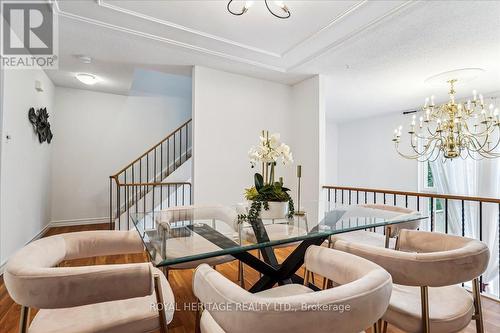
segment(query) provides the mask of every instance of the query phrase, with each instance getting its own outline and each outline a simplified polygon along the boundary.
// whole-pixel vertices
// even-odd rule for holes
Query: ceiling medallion
[[[278,13],[274,12],[272,8],[268,5],[268,0],[265,0],[264,2],[269,12],[274,16],[281,19],[286,19],[290,17],[291,13],[287,6],[282,2],[284,1],[273,1],[276,6],[279,7],[282,12],[283,13]],[[233,11],[231,8],[231,4],[234,0],[230,0],[227,5],[227,10],[232,14],[238,16],[240,16],[246,13],[252,5],[253,5],[254,1],[245,1],[244,5],[240,11]]]
[[[459,157],[464,159],[469,157],[473,159],[496,158],[500,157],[500,128],[499,109],[494,104],[494,98],[487,107],[482,95],[474,90],[472,98],[459,103],[455,99],[455,86],[457,81],[471,79],[471,74],[481,72],[481,69],[466,69],[462,70],[443,73],[428,79],[427,82],[436,82],[444,78],[450,87],[448,103],[435,105],[434,96],[425,99],[425,104],[420,111],[417,125],[417,115],[413,115],[412,120],[408,127],[410,153],[402,153],[399,148],[403,127],[399,126],[394,132],[393,142],[398,153],[405,158],[421,161],[434,161],[441,156],[445,159],[453,159]]]

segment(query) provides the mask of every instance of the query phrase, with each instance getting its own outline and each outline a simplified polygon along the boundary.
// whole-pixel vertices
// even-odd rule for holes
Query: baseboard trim
[[[48,225],[48,227],[59,227],[68,226],[85,225],[96,224],[109,223],[109,217],[96,217],[94,218],[88,218],[74,219],[62,220],[50,221]]]

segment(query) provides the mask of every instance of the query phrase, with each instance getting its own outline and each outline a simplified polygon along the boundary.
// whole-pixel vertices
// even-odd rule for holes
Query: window
[[[423,163],[419,163],[419,190],[425,192],[433,192],[433,193],[437,192],[437,190],[434,182],[434,178],[432,174],[432,169],[429,162],[428,161]]]
[[[434,206],[435,207],[431,208],[431,202],[430,198],[421,198],[422,202],[425,208],[424,207],[423,214],[430,215],[431,211],[433,212],[434,224],[434,230],[444,232],[445,230],[444,201],[443,199],[435,198],[433,201]],[[419,163],[419,192],[437,193],[438,191],[432,172],[430,162],[426,161],[428,162]],[[428,222],[427,228],[430,229],[430,219],[426,222]]]

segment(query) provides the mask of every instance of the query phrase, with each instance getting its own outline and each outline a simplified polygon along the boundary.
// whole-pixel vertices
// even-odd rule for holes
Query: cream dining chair
[[[401,230],[397,243],[398,250],[387,249],[358,243],[350,243],[340,239],[333,239],[333,248],[360,256],[380,265],[392,275],[394,285],[388,310],[383,317],[385,330],[387,326],[387,322],[407,332],[431,332],[436,333],[457,332],[466,327],[472,319],[475,319],[478,333],[484,331],[478,278],[486,269],[489,257],[489,250],[484,243],[473,239],[434,232],[429,232],[409,230]],[[458,284],[472,280],[473,295]]]
[[[362,258],[324,247],[312,246],[307,249],[305,257],[306,285],[311,272],[336,280],[339,285],[334,288],[315,292],[306,286],[298,284],[288,284],[253,294],[236,285],[207,265],[202,265],[197,268],[193,280],[193,290],[204,309],[198,326],[202,333],[242,333],[265,332],[281,333],[302,332],[316,333],[331,332],[333,326],[336,333],[357,333],[370,326],[380,318],[387,309],[392,287],[391,277],[383,268]]]
[[[417,230],[420,225],[420,220],[416,220],[387,226],[384,229],[384,234],[375,232],[362,230],[344,233],[336,235],[335,239],[341,239],[348,242],[359,242],[367,245],[390,248],[395,248],[396,239],[401,229]],[[388,220],[401,218],[402,216],[413,215],[417,214],[417,212],[407,208],[395,206],[376,204],[367,204],[358,206],[362,209],[368,209],[370,216],[383,218]],[[330,248],[333,237],[329,239],[329,246]],[[354,206],[354,212],[356,209]]]
[[[236,210],[222,206],[195,206],[179,206],[166,209],[159,212],[156,217],[157,228],[163,228],[167,234],[174,229],[176,224],[197,219],[211,221],[213,228],[217,222],[227,225],[227,233],[234,233],[233,237],[235,241],[239,241],[237,232],[238,228],[237,223],[237,214]],[[179,258],[219,250],[217,246],[196,233],[191,233],[185,237],[172,237],[166,240],[153,240],[152,245],[154,248],[153,255],[153,259],[157,264],[166,255],[171,259]],[[167,277],[170,270],[194,269],[201,264],[205,263],[215,268],[218,265],[236,260],[233,256],[227,255],[175,264],[162,269]],[[242,285],[244,278],[242,263],[239,261],[238,279]]]
[[[144,251],[142,242],[136,231],[90,231],[63,234],[44,238],[30,243],[14,255],[8,262],[4,275],[5,284],[9,294],[14,301],[21,305],[20,332],[39,333],[48,333],[103,332],[110,333],[167,331],[167,324],[172,320],[174,311],[174,297],[168,282],[161,272],[149,263],[85,266],[81,267],[56,267],[61,261],[95,256],[140,253]],[[30,326],[28,324],[30,307],[39,309]]]

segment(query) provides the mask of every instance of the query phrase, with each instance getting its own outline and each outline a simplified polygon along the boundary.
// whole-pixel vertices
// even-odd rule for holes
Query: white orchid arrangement
[[[252,147],[248,153],[252,167],[256,167],[258,164],[262,164],[262,173],[266,184],[273,183],[274,181],[274,169],[279,160],[283,165],[287,165],[293,163],[293,156],[289,146],[284,143],[280,142],[280,134],[278,133],[269,134],[269,131],[262,131],[262,135],[260,137],[260,142],[258,146]]]
[[[262,131],[259,145],[251,148],[248,154],[252,168],[260,164],[262,168],[262,173],[255,173],[254,178],[255,186],[245,189],[245,198],[253,202],[247,215],[239,215],[240,220],[248,220],[253,221],[258,217],[262,208],[269,210],[269,202],[288,202],[289,218],[294,214],[294,206],[293,201],[289,193],[289,189],[283,186],[283,179],[280,177],[279,181],[275,182],[275,168],[278,162],[287,165],[293,163],[293,156],[288,145],[280,142],[280,134],[276,133],[269,135],[269,131]]]

